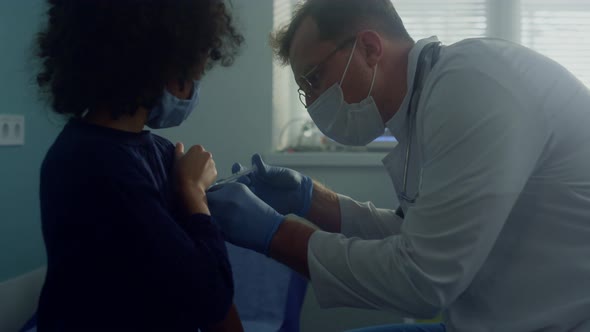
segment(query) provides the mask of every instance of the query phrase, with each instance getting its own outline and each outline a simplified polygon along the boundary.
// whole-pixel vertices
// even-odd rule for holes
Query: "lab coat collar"
[[[404,130],[400,130],[406,125],[405,117],[406,119],[406,111],[409,105],[411,95],[413,91],[413,87],[418,65],[418,61],[420,54],[426,45],[439,41],[438,37],[433,36],[428,38],[417,41],[416,43],[409,53],[407,81],[407,92],[399,108],[392,118],[386,124],[386,126],[394,137],[401,143],[399,139],[403,139],[400,134]]]
[[[391,120],[386,123],[386,126],[398,142],[398,145],[382,160],[383,164],[388,172],[396,190],[401,190],[402,186],[404,165],[404,159],[403,152],[408,143],[407,110],[413,90],[416,72],[418,67],[418,61],[421,53],[425,46],[431,43],[439,41],[437,37],[432,37],[418,41],[409,53],[408,68],[408,86],[406,95],[400,107]],[[411,170],[408,180],[408,189],[411,194],[417,193],[418,181],[414,173],[417,167],[421,147],[416,144],[409,163]],[[405,202],[400,202],[405,213],[407,207]],[[410,135],[416,136],[415,132]]]

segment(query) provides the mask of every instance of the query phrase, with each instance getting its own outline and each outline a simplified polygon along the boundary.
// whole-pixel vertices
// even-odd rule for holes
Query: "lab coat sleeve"
[[[324,307],[343,306],[391,310],[415,317],[430,317],[450,304],[467,289],[489,254],[523,188],[536,166],[549,136],[545,119],[541,113],[527,107],[524,98],[475,67],[471,68],[454,69],[438,75],[423,96],[424,107],[417,123],[419,140],[423,147],[423,163],[420,196],[416,203],[408,209],[400,234],[381,240],[369,241],[316,231],[310,240],[308,258],[312,284],[320,305]]]
[[[399,234],[403,220],[392,210],[376,208],[371,202],[358,202],[344,195],[338,195],[341,214],[341,233],[348,237],[357,237],[368,240],[375,239],[382,239],[392,235]]]

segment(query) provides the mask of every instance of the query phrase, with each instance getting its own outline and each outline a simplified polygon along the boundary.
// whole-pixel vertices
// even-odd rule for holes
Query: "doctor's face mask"
[[[307,109],[310,116],[321,132],[338,143],[351,146],[364,146],[376,139],[384,133],[385,127],[379,111],[371,94],[372,93],[378,66],[375,66],[372,80],[368,95],[365,99],[358,103],[350,104],[345,101],[342,87],[342,83],[346,77],[349,68],[357,45],[357,41],[355,41],[349,58],[343,74],[340,80],[320,95]]]

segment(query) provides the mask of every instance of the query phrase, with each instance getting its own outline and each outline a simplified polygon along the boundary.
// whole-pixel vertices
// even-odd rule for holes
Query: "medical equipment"
[[[317,127],[329,138],[341,144],[349,146],[364,146],[373,141],[384,133],[385,127],[378,108],[374,100],[371,95],[374,85],[378,67],[376,64],[373,69],[373,78],[366,98],[357,103],[349,104],[344,98],[344,94],[341,86],[345,79],[357,45],[356,40],[340,81],[336,83],[326,90],[310,105],[308,105],[307,110]]]
[[[224,179],[219,180],[212,185],[211,187],[229,183],[236,182],[240,177],[249,175],[257,170],[257,168],[254,164],[253,167],[249,169],[245,169],[230,176]]]
[[[414,85],[407,112],[407,124],[408,128],[406,153],[404,165],[403,182],[402,189],[398,196],[399,202],[404,201],[411,204],[415,203],[420,193],[416,193],[412,198],[407,193],[407,187],[409,168],[409,163],[411,154],[412,138],[418,105],[417,101],[419,101],[422,90],[421,85],[423,77],[423,66],[424,60],[430,49],[433,48],[432,55],[431,68],[435,65],[439,58],[441,47],[441,43],[432,43],[430,47],[426,47],[421,53],[419,57],[417,73],[415,74]]]
[[[196,108],[199,102],[200,92],[200,80],[194,80],[191,98],[186,100],[175,96],[166,89],[164,89],[164,93],[162,97],[156,105],[150,112],[146,125],[153,129],[169,128],[178,126],[189,117],[189,116]]]

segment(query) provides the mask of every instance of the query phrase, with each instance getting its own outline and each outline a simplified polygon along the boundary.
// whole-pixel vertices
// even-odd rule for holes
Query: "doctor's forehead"
[[[290,49],[289,59],[293,72],[297,75],[303,75],[319,62],[321,57],[329,47],[330,43],[320,40],[318,27],[315,21],[310,17],[306,17],[301,23],[294,36]]]

